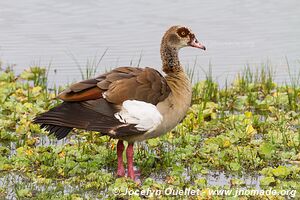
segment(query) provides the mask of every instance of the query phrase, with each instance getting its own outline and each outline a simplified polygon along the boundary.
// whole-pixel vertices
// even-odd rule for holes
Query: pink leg
[[[121,177],[125,176],[125,172],[123,164],[123,155],[124,147],[123,140],[119,140],[117,144],[117,151],[118,163],[117,176]]]
[[[134,144],[133,143],[129,143],[127,148],[126,151],[127,161],[128,173],[128,177],[129,177],[133,180],[135,180],[135,176],[133,166],[133,162],[134,152],[133,148]]]

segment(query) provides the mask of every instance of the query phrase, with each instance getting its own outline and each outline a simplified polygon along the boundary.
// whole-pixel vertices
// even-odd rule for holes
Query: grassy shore
[[[280,85],[274,84],[272,71],[267,68],[257,71],[252,71],[248,67],[231,83],[221,88],[212,80],[212,75],[208,74],[206,79],[194,85],[192,105],[184,121],[172,131],[159,138],[152,139],[137,145],[135,156],[136,166],[143,172],[141,176],[142,184],[138,185],[127,178],[116,178],[116,141],[105,136],[100,138],[100,133],[76,130],[62,141],[58,141],[31,122],[36,114],[43,112],[61,102],[54,97],[61,88],[48,89],[47,83],[46,69],[37,67],[32,67],[17,76],[11,69],[1,70],[0,75],[0,199],[101,199],[105,198],[112,199],[120,198],[128,199],[273,199],[300,198],[300,88],[294,78],[290,84]],[[273,194],[252,195],[242,191],[251,191],[252,189],[268,191],[272,190]],[[184,191],[188,189],[198,191],[196,195],[166,193],[172,191]],[[233,193],[221,194],[222,189]],[[276,195],[273,191],[282,192],[281,195]],[[136,191],[128,195],[126,191]],[[141,194],[142,190],[150,193]]]

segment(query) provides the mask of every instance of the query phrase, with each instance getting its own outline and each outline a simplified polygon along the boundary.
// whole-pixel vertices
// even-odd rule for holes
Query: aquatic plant
[[[272,69],[265,68],[253,72],[248,65],[231,84],[227,83],[222,88],[215,82],[211,71],[207,72],[206,80],[196,83],[193,89],[193,103],[184,121],[173,130],[162,137],[149,140],[138,145],[136,157],[136,165],[144,171],[141,175],[142,184],[138,185],[127,178],[116,178],[114,173],[115,169],[115,156],[116,141],[106,137],[100,137],[100,133],[77,130],[65,140],[58,141],[37,126],[31,123],[34,116],[56,105],[59,101],[54,98],[59,89],[50,90],[47,86],[47,69],[38,67],[32,67],[17,76],[12,69],[3,69],[0,73],[0,198],[39,199],[113,199],[117,198],[134,199],[152,198],[156,200],[158,194],[142,195],[137,193],[127,194],[128,191],[139,191],[144,190],[161,191],[170,188],[181,190],[188,188],[202,191],[196,196],[189,196],[190,199],[224,199],[225,194],[214,194],[210,192],[217,189],[231,189],[234,193],[243,189],[285,190],[296,191],[289,194],[291,198],[299,198],[300,165],[299,94],[300,88],[298,83],[279,85],[274,82]],[[253,196],[244,194],[239,197],[257,199],[285,199],[289,195]],[[175,195],[166,196],[160,195],[160,199],[176,199]],[[181,196],[184,200],[188,196]],[[231,198],[236,198],[231,194]]]

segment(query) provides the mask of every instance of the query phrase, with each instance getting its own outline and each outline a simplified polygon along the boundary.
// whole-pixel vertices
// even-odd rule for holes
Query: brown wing
[[[123,101],[128,100],[138,100],[154,104],[154,105],[163,100],[169,95],[170,91],[166,81],[158,71],[150,68],[140,69],[142,68],[121,67],[93,79],[85,80],[74,84],[57,96],[66,102],[46,112],[41,114],[34,119],[34,122],[39,124],[59,139],[63,138],[74,128],[97,131],[111,136],[117,138],[135,134],[141,134],[146,131],[138,131],[133,124],[124,124],[114,117],[114,114],[119,111]]]
[[[65,101],[85,101],[105,97],[106,100],[112,103],[119,105],[126,100],[138,100],[153,104],[155,105],[159,102],[164,100],[169,94],[170,90],[164,77],[157,71],[151,68],[144,68],[120,67],[98,77],[91,79],[79,82],[72,85],[57,97]]]

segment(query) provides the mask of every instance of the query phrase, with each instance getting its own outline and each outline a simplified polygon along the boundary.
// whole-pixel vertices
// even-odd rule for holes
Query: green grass
[[[192,105],[184,121],[172,131],[161,137],[152,139],[136,145],[135,165],[143,172],[141,176],[142,184],[138,185],[127,178],[115,178],[116,162],[116,141],[107,137],[100,137],[100,133],[76,130],[62,142],[52,137],[47,137],[47,133],[31,122],[35,115],[45,111],[59,103],[54,97],[59,92],[57,88],[51,90],[47,89],[47,69],[36,67],[32,67],[17,76],[12,69],[2,69],[0,75],[0,198],[35,199],[99,199],[108,198],[143,199],[144,195],[123,195],[126,189],[137,190],[163,190],[167,188],[183,189],[188,188],[201,190],[200,196],[190,196],[189,199],[225,199],[220,195],[211,195],[209,191],[215,189],[231,189],[235,191],[241,189],[289,190],[297,192],[290,195],[299,198],[300,190],[300,125],[299,97],[300,87],[296,78],[281,85],[274,83],[274,71],[268,65],[253,71],[250,66],[246,66],[243,72],[239,73],[232,83],[226,82],[222,88],[214,81],[211,66],[206,75],[206,79],[195,84],[193,88],[193,98]],[[246,199],[284,199],[288,196],[244,196],[239,197]],[[87,78],[97,71],[97,64],[92,64],[93,68],[85,72],[83,77]],[[160,196],[161,199],[179,199],[175,196]],[[192,78],[194,72],[194,67],[188,72]],[[122,194],[113,194],[117,188]],[[222,174],[228,177],[218,179]],[[238,199],[231,194],[231,199]],[[249,183],[253,177],[254,184]],[[151,198],[156,199],[157,195]],[[186,195],[181,198],[186,199]]]
[[[95,76],[99,67],[101,63],[101,62],[106,54],[108,50],[107,48],[102,54],[100,57],[96,55],[92,58],[87,59],[86,63],[83,67],[72,53],[69,53],[70,57],[72,58],[75,63],[77,67],[80,72],[82,80],[89,79]]]

